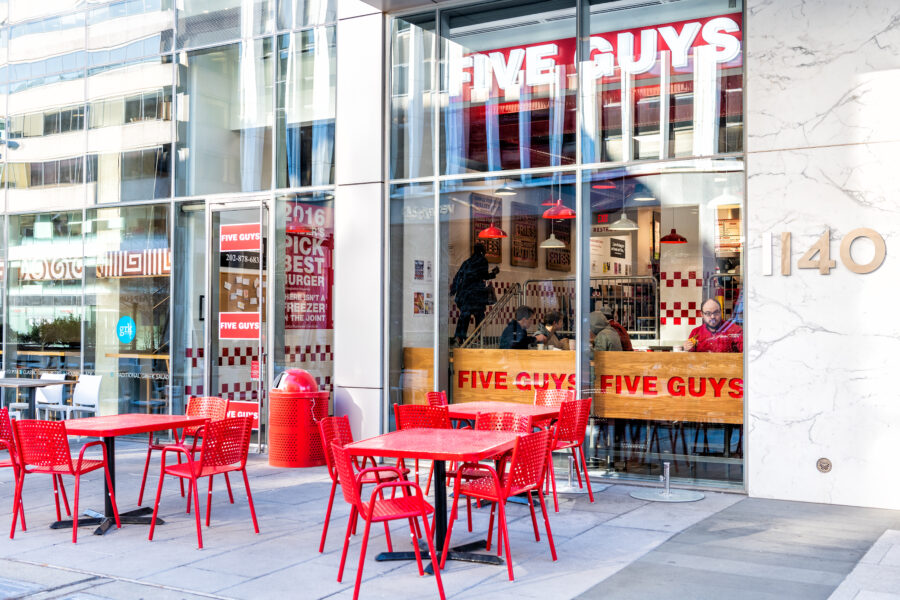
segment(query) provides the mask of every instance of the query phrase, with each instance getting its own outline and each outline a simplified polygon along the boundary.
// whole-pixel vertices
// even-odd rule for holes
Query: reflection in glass
[[[582,331],[583,339],[595,332],[595,315],[601,314],[636,352],[623,362],[621,353],[611,352],[598,334],[586,355],[584,372],[591,373],[582,393],[593,395],[597,445],[594,461],[610,473],[655,474],[664,459],[672,462],[673,476],[701,483],[743,481],[742,423],[743,419],[743,249],[742,234],[743,174],[741,161],[693,161],[586,173],[582,194],[591,212],[589,279],[583,282],[589,303],[591,331]],[[621,230],[614,225],[622,212],[638,226],[632,230]]]
[[[205,396],[204,381],[205,312],[207,303],[205,281],[206,263],[208,259],[208,242],[206,236],[205,203],[201,202],[179,203],[175,206],[174,246],[175,258],[172,266],[173,318],[173,331],[172,336],[173,356],[185,358],[172,362],[172,410],[174,414],[182,414],[188,396]]]
[[[169,205],[162,204],[88,210],[85,228],[85,288],[84,373],[101,375],[100,414],[114,414],[136,412],[169,413],[169,376],[170,354],[169,340],[171,251],[169,245]]]
[[[92,66],[113,62],[123,62],[172,50],[174,19],[173,0],[122,0],[90,8],[87,13],[87,46],[90,56],[89,61]]]
[[[313,194],[277,196],[275,204],[276,216],[275,255],[285,259],[275,262],[274,279],[274,327],[275,337],[273,344],[275,376],[289,368],[302,368],[311,373],[323,391],[332,391],[334,340],[333,305],[334,201],[332,192],[321,192]]]
[[[434,12],[422,16],[394,19],[392,23],[391,88],[391,177],[398,179],[434,175],[433,152],[433,125],[435,101],[434,76],[435,31]]]
[[[278,135],[276,163],[277,187],[291,187],[327,185],[334,181],[334,133],[336,86],[335,27],[323,27],[299,33],[279,36],[277,129]]]
[[[38,377],[45,372],[65,372],[70,379],[78,376],[81,368],[81,336],[83,253],[81,211],[34,215],[9,216],[6,335],[4,353],[7,377]]]
[[[434,350],[436,317],[434,292],[437,273],[434,239],[435,231],[433,186],[413,184],[390,187],[390,268],[392,284],[391,289],[389,323],[391,340],[389,362],[390,403],[425,403],[425,392],[434,390]]]
[[[575,109],[576,71],[574,63],[576,26],[574,1],[547,1],[528,4],[501,1],[445,11],[442,16],[443,28],[440,35],[447,66],[441,82],[442,103],[441,120],[441,166],[444,174],[565,165],[572,164],[575,158]]]
[[[87,159],[88,199],[90,203],[105,203],[170,197],[171,192],[170,165],[172,130],[172,72],[171,57],[166,56],[123,65],[115,65],[89,70],[88,82],[88,154]]]
[[[588,59],[583,66],[583,163],[688,157],[742,151],[743,121],[742,12],[741,3],[725,0],[688,0],[659,7],[644,6],[625,10],[598,0],[590,0],[590,35]]]
[[[278,0],[278,30],[299,28],[311,25],[317,25],[336,21],[336,0]]]
[[[176,196],[226,192],[256,191],[271,188],[272,98],[272,47],[271,38],[180,54],[178,60],[180,73],[178,87],[177,111],[178,131],[176,177]]]
[[[178,48],[199,46],[225,42],[271,32],[274,27],[275,0],[180,0],[177,4],[177,12]]]

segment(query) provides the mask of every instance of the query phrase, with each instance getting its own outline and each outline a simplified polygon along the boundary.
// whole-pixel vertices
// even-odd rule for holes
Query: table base
[[[115,519],[112,517],[107,517],[97,511],[87,510],[84,513],[85,517],[78,520],[79,527],[98,526],[93,535],[104,535],[107,531],[115,526]],[[121,524],[135,524],[150,525],[152,521],[152,515],[153,509],[148,507],[143,507],[119,514],[119,519]],[[70,528],[74,525],[72,520],[62,520],[54,522],[50,526],[51,529],[61,529]],[[157,517],[156,525],[166,524],[163,519]]]
[[[472,551],[486,549],[486,540],[480,540],[451,548],[447,556],[448,561],[460,561],[499,566],[505,564],[504,560],[497,555],[477,553]],[[416,554],[411,551],[404,552],[383,552],[377,555],[375,561],[416,560]],[[420,542],[420,553],[424,561],[428,559],[428,548],[426,542]],[[427,574],[432,575],[435,570],[430,562],[424,569]],[[439,559],[441,553],[437,552]]]

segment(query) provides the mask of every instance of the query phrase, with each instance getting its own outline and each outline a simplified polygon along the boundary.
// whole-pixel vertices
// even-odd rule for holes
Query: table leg
[[[85,511],[84,516],[79,517],[79,526],[98,526],[93,535],[103,535],[115,525],[115,519],[110,494],[110,490],[104,478],[105,505],[103,514],[89,509]],[[153,509],[149,507],[141,507],[130,511],[118,513],[122,524],[139,524],[150,525],[152,518]],[[114,493],[116,484],[115,473],[115,437],[104,437],[103,441],[106,447],[110,479]],[[50,529],[72,528],[72,520],[64,520],[52,523]],[[156,525],[165,524],[164,520],[157,518]]]
[[[434,542],[435,550],[440,558],[446,537],[448,520],[446,478],[446,461],[434,461],[434,488],[435,500],[434,505],[435,511]],[[447,555],[447,560],[455,560],[485,564],[500,565],[505,564],[503,559],[493,554],[479,554],[471,551],[486,548],[486,540],[480,540],[457,547],[451,548]],[[415,560],[415,552],[383,552],[376,556],[376,561],[407,560]],[[427,544],[420,542],[420,550],[425,557],[428,553]],[[434,568],[430,563],[425,569],[426,574],[434,574]]]

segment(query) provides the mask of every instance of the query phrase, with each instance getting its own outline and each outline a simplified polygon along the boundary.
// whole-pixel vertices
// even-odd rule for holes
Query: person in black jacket
[[[528,330],[533,324],[534,310],[527,306],[521,306],[516,309],[515,319],[510,322],[501,334],[499,347],[502,349],[528,349],[530,345],[538,342],[542,343],[546,341],[546,336],[540,334],[535,337],[528,335]]]
[[[494,279],[499,272],[499,266],[489,271],[485,245],[477,242],[474,246],[472,256],[462,263],[453,280],[450,290],[450,294],[455,296],[455,300],[460,312],[456,327],[455,339],[458,346],[467,338],[470,321],[474,316],[476,328],[484,318],[486,307],[489,302],[489,291],[485,284],[486,280]]]

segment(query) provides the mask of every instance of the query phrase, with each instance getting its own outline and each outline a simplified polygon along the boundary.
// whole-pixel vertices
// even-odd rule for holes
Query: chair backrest
[[[529,415],[521,415],[511,412],[501,412],[497,413],[491,412],[489,413],[477,413],[475,421],[475,430],[490,431],[505,431],[519,433],[530,433],[533,429],[533,417]]]
[[[327,468],[330,475],[333,481],[337,481],[339,476],[336,470],[335,461],[332,449],[332,444],[335,443],[342,447],[347,444],[353,442],[353,438],[348,416],[344,415],[339,417],[326,417],[318,421],[318,425],[322,441]]]
[[[228,409],[228,401],[219,397],[201,397],[193,396],[188,398],[188,403],[185,412],[185,416],[206,417],[211,422],[220,421],[226,418]],[[185,435],[194,435],[199,427],[194,426],[185,428]]]
[[[99,393],[102,376],[98,375],[87,375],[81,374],[73,390],[73,405],[97,407],[99,402]]]
[[[353,465],[352,456],[348,450],[336,442],[332,442],[332,451],[335,465],[342,491],[345,501],[354,506],[361,507],[360,491],[356,481],[356,477]]]
[[[535,433],[526,434],[517,437],[510,464],[510,469],[505,482],[507,492],[511,489],[534,488],[539,490],[543,483],[548,458],[551,435],[550,430],[542,430]]]
[[[65,424],[63,421],[17,420],[12,422],[19,465],[23,466],[28,470],[72,473],[73,469]]]
[[[555,439],[563,441],[572,442],[583,443],[590,414],[592,398],[583,398],[585,399],[566,401],[560,407],[560,412],[556,427]]]
[[[35,401],[40,404],[58,404],[62,403],[63,385],[56,385],[42,388],[36,388],[35,392]],[[43,373],[39,376],[41,380],[50,380],[61,381],[65,380],[66,373]]]
[[[449,429],[452,427],[447,406],[413,405],[414,404],[406,405],[395,404],[394,408],[396,424],[398,430],[415,429]]]
[[[559,407],[563,402],[576,399],[576,390],[572,389],[535,389],[534,406],[542,406]]]
[[[447,406],[448,402],[447,395],[445,391],[440,391],[436,392],[432,391],[426,393],[426,397],[428,405],[433,406]]]
[[[229,418],[209,422],[204,426],[203,435],[203,443],[201,449],[201,461],[202,467],[211,467],[234,466],[240,469],[245,467],[247,459],[252,428],[252,416]]]
[[[4,442],[8,445],[10,457],[14,462],[17,460],[15,441],[8,409],[3,407],[0,411],[0,441]]]

